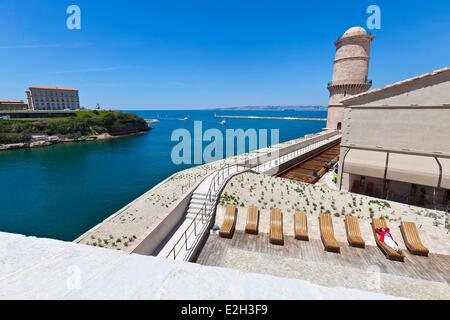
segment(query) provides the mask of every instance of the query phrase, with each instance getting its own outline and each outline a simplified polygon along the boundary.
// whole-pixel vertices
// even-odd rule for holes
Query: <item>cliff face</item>
[[[78,111],[75,117],[40,119],[28,119],[0,120],[0,144],[27,143],[32,142],[32,136],[36,136],[40,135],[47,136],[55,136],[65,140],[69,139],[79,139],[83,137],[89,137],[104,134],[108,134],[112,136],[118,136],[150,131],[150,129],[145,120],[135,115],[120,112],[110,111]]]
[[[137,116],[131,114],[121,113],[114,113],[104,117],[103,122],[104,126],[108,133],[114,136],[117,136],[142,132],[145,132],[149,130],[149,127],[145,120]]]

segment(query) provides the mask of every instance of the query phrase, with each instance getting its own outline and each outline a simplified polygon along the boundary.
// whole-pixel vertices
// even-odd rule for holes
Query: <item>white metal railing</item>
[[[259,163],[253,164],[251,159],[246,159],[244,163],[239,163],[225,166],[217,171],[214,175],[210,184],[205,198],[206,200],[184,232],[167,255],[166,258],[173,258],[175,261],[182,251],[187,253],[182,260],[188,260],[191,252],[195,249],[202,235],[208,227],[215,212],[216,197],[221,189],[224,181],[233,173],[238,173],[241,169],[254,171],[260,173],[307,153],[315,149],[341,139],[341,134],[330,134],[325,139],[319,140],[322,136],[311,139],[312,144],[303,145],[309,141],[303,141],[298,145],[303,144],[301,148],[280,157],[267,161],[262,164]],[[294,147],[291,144],[290,148]]]
[[[205,198],[206,200],[201,208],[196,214],[192,222],[188,226],[167,256],[167,258],[173,257],[176,260],[180,253],[184,250],[189,253],[195,248],[198,241],[199,241],[198,236],[202,234],[211,222],[211,218],[215,210],[215,201],[214,197],[217,196],[221,188],[222,183],[228,178],[233,171],[234,168],[236,173],[237,173],[242,166],[237,164],[227,165],[216,172],[211,181]],[[194,241],[189,241],[192,236],[194,237]]]
[[[275,167],[285,163],[311,151],[338,140],[342,138],[339,134],[314,143],[304,146],[299,149],[277,158],[263,163],[257,166],[253,170],[260,173],[267,171]]]

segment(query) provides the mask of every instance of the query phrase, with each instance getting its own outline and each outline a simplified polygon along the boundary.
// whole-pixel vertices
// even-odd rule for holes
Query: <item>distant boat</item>
[[[180,121],[185,121],[189,120],[189,116],[187,117],[181,118]]]
[[[224,120],[219,123],[222,125],[226,125],[227,124],[226,120]]]

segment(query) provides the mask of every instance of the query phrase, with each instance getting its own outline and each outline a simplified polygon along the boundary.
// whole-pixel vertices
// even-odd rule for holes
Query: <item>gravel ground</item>
[[[401,233],[398,227],[401,220],[415,222],[420,230],[420,234],[424,243],[433,253],[450,255],[450,236],[445,226],[446,220],[445,213],[377,199],[331,189],[325,184],[321,184],[313,186],[285,179],[251,173],[245,173],[232,179],[227,185],[222,195],[217,213],[216,223],[221,226],[226,203],[236,204],[239,208],[239,213],[237,225],[238,230],[245,230],[247,208],[254,205],[261,209],[260,231],[265,233],[269,232],[270,212],[271,208],[277,207],[283,210],[284,234],[294,236],[294,213],[298,210],[306,212],[309,217],[308,222],[312,238],[320,239],[318,220],[319,213],[328,211],[333,214],[336,237],[338,241],[346,242],[346,234],[343,220],[346,214],[352,214],[359,217],[362,234],[368,244],[375,245],[370,223],[372,217],[385,217],[389,222],[394,238],[400,240],[402,239]],[[401,247],[404,246],[402,241],[398,241]]]

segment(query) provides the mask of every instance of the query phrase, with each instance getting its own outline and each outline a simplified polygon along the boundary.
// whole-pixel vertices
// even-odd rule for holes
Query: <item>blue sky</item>
[[[25,98],[24,90],[31,85],[53,85],[79,88],[82,106],[94,106],[98,103],[105,107],[126,109],[153,108],[197,108],[251,105],[327,105],[328,96],[326,85],[331,79],[334,54],[334,42],[345,30],[354,25],[366,26],[366,9],[371,4],[379,4],[382,14],[382,29],[372,31],[376,37],[372,49],[372,58],[369,77],[377,87],[450,65],[450,2],[446,0],[421,1],[401,0],[294,1],[234,0],[213,1],[135,0],[122,1],[92,0],[0,0],[0,99]],[[80,5],[82,12],[82,30],[70,31],[66,28],[66,9],[71,4]]]

